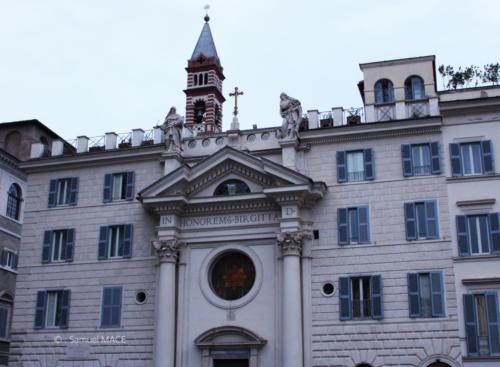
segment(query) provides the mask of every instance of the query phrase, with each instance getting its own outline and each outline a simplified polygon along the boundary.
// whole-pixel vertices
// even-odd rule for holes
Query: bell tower
[[[210,17],[207,14],[204,18],[205,22],[192,55],[188,61],[187,72],[187,89],[184,91],[186,95],[186,119],[185,123],[186,127],[197,129],[199,132],[206,133],[220,132],[222,129],[222,105],[225,99],[222,93],[222,85],[224,78],[223,69],[219,60],[209,24]]]

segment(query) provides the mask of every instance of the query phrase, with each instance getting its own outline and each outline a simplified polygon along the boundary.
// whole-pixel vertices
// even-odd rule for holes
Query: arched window
[[[12,131],[6,135],[5,142],[5,150],[12,155],[16,157],[20,156],[19,155],[21,144],[21,134],[17,131]]]
[[[216,104],[215,107],[215,113],[214,111],[215,118],[215,122],[217,126],[221,126],[222,124],[222,114],[220,108],[218,104]]]
[[[373,367],[369,364],[365,363],[360,363],[362,364],[359,364],[355,367]]]
[[[422,78],[418,76],[411,76],[406,79],[405,84],[405,98],[408,100],[416,100],[425,98],[425,90],[424,83]]]
[[[440,362],[435,362],[429,365],[428,367],[451,367],[447,364],[445,363],[438,361]]]
[[[381,79],[375,83],[375,103],[379,104],[380,103],[387,103],[394,102],[394,91],[393,84],[390,80],[386,79]]]
[[[250,189],[246,183],[240,180],[235,179],[231,179],[225,181],[218,186],[217,187],[214,192],[214,196],[229,196],[243,194],[251,193]]]
[[[194,106],[194,113],[195,123],[200,125],[203,121],[204,116],[206,111],[206,105],[204,100],[200,99],[195,101]]]
[[[205,73],[204,76],[204,83],[205,85],[208,84],[208,73]]]
[[[193,79],[193,83],[196,87],[198,83],[198,78],[197,74],[194,74]]]
[[[19,185],[14,183],[10,187],[8,193],[7,208],[6,215],[11,218],[19,220],[20,216],[20,209],[22,197],[22,193]]]

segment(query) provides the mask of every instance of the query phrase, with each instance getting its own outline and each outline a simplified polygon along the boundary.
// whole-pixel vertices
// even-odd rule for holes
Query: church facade
[[[230,131],[222,131],[223,71],[207,19],[188,66],[185,121],[171,109],[163,127],[146,132],[138,128],[125,137],[109,132],[98,145],[82,135],[75,142],[75,152],[63,150],[64,141],[54,141],[49,155],[34,142],[31,160],[19,164],[27,176],[23,231],[19,258],[15,309],[13,315],[9,366],[20,367],[226,367],[355,367],[409,366],[420,367],[497,366],[500,360],[498,295],[500,288],[499,176],[495,163],[500,161],[500,87],[482,87],[438,93],[433,56],[360,64],[364,77],[359,86],[364,105],[361,109],[302,112],[299,101],[282,93],[280,100],[283,126],[240,131],[236,113]]]

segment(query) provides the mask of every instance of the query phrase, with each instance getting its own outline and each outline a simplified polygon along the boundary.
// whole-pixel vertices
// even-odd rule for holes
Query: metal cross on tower
[[[234,102],[235,100],[234,107],[233,115],[236,116],[237,116],[238,112],[238,105],[237,100],[238,102],[238,96],[240,96],[244,94],[244,92],[239,90],[239,88],[237,87],[235,87],[234,92],[229,94],[230,97],[234,97]]]

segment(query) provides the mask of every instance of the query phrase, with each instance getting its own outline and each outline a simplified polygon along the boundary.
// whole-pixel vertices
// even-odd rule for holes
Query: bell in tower
[[[219,60],[209,24],[210,17],[207,14],[204,18],[205,22],[192,55],[188,61],[187,72],[187,89],[184,91],[186,95],[186,117],[185,126],[191,129],[195,129],[201,132],[209,133],[220,132],[222,129],[222,105],[225,99],[222,93],[222,85],[224,78],[223,69]]]

